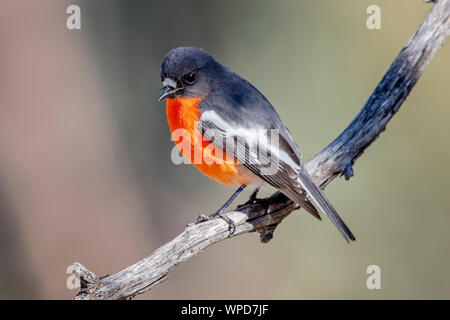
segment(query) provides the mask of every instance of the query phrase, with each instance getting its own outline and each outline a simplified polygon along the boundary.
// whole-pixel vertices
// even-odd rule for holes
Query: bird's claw
[[[254,204],[260,199],[257,199],[256,197],[252,199],[251,197],[247,202],[246,202],[241,206],[251,205],[249,204]]]
[[[202,214],[198,216],[196,223],[197,224],[217,218],[221,218],[226,222],[227,222],[229,227],[230,233],[230,235],[234,234],[234,233],[236,230],[236,225],[232,219],[220,212],[217,212],[211,215],[206,215]]]
[[[199,215],[196,221],[196,224],[198,224],[202,222],[208,221],[214,218],[214,217],[209,216],[202,214],[200,215]]]
[[[228,223],[228,226],[230,231],[230,235],[234,234],[236,230],[236,225],[232,219],[225,215],[220,214],[219,216],[226,222]]]

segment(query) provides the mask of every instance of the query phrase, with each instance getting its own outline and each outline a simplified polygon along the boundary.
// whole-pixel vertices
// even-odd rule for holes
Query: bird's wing
[[[216,108],[209,108],[203,104],[203,110],[199,125],[204,137],[212,142],[228,154],[234,156],[238,162],[269,184],[276,188],[320,220],[317,210],[307,197],[310,197],[329,218],[348,242],[356,239],[321,190],[312,180],[302,163],[298,148],[286,127],[281,122],[277,113],[272,107],[265,110],[270,115],[251,114],[244,108],[232,113],[221,112],[223,105]],[[235,109],[236,104],[232,104]]]

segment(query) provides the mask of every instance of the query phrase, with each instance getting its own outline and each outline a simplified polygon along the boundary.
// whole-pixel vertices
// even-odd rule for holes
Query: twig
[[[436,3],[423,23],[401,51],[364,106],[352,122],[335,140],[305,165],[317,184],[324,187],[338,175],[343,174],[347,180],[353,176],[353,163],[385,128],[390,119],[394,116],[420,77],[424,69],[450,33],[450,0],[441,0]],[[148,257],[117,273],[98,278],[79,263],[74,263],[74,273],[80,278],[81,288],[75,299],[130,299],[149,290],[164,280],[170,271],[178,265],[192,258],[210,245],[229,238],[230,234],[227,223],[220,218],[195,225],[191,224],[177,237],[154,252]],[[268,198],[257,200],[256,203],[238,207],[236,211],[228,212],[227,216],[235,222],[237,227],[233,237],[244,233],[258,231],[261,235],[261,241],[266,242],[270,240],[277,225],[294,210],[299,207],[278,192]]]

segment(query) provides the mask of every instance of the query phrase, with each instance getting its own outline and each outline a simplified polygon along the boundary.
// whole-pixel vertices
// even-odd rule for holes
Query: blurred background
[[[390,0],[178,1],[116,1],[1,0],[0,11],[0,298],[71,299],[78,291],[66,289],[67,267],[77,260],[99,275],[116,272],[144,257],[182,231],[202,213],[212,213],[235,191],[205,178],[191,166],[172,164],[170,154],[173,147],[165,116],[165,106],[156,102],[160,87],[159,71],[162,58],[170,49],[182,45],[202,47],[231,69],[248,79],[268,97],[290,129],[307,160],[322,149],[342,131],[361,108],[403,45],[420,25],[432,6],[420,0]],[[303,212],[295,212],[279,226],[271,243],[261,244],[256,233],[221,242],[172,272],[166,281],[139,299],[239,299],[384,299],[450,298],[450,195],[450,148],[449,104],[450,48],[448,43],[438,53],[402,107],[381,136],[354,165],[355,175],[349,182],[337,178],[325,191],[359,240],[347,246],[329,221],[319,222]],[[81,30],[66,29],[66,7],[72,3],[81,7]],[[382,30],[366,29],[366,8],[372,4],[380,5]],[[367,267],[374,264],[381,267],[381,290],[366,289]],[[235,203],[245,202],[250,190]],[[269,195],[273,190],[265,188],[263,194]]]

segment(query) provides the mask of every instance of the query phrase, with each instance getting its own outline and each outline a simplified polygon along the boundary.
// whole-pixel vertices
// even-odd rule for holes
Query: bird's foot
[[[227,216],[222,212],[220,210],[215,213],[210,215],[200,215],[197,219],[196,224],[200,224],[199,223],[211,220],[218,218],[222,218],[225,222],[227,222],[229,227],[230,233],[230,235],[234,234],[234,233],[236,229],[236,225],[232,219]]]
[[[257,195],[260,189],[260,186],[256,187],[252,194],[250,196],[247,202],[245,202],[242,206],[248,205],[256,203],[258,199],[257,200]]]
[[[248,201],[241,205],[242,206],[253,204],[255,204],[259,200],[261,199],[256,198],[256,196],[254,197],[250,197]]]

